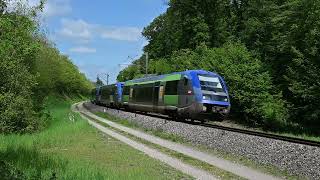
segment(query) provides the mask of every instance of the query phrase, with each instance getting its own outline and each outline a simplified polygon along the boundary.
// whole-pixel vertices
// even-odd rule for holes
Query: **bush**
[[[25,17],[13,14],[9,14],[0,16],[0,28],[2,32],[0,34],[0,82],[1,86],[0,91],[0,133],[23,132],[30,132],[40,127],[42,123],[39,118],[40,115],[35,113],[33,101],[34,94],[32,92],[36,85],[35,77],[31,72],[34,66],[32,59],[39,48],[33,39],[33,34],[35,28],[31,20]]]
[[[232,108],[238,113],[244,112],[248,119],[256,123],[263,123],[269,126],[277,127],[281,124],[285,123],[287,118],[287,108],[285,107],[285,103],[281,98],[280,93],[273,93],[274,88],[272,84],[271,77],[267,71],[264,71],[261,61],[251,55],[244,45],[228,43],[221,48],[215,48],[206,53],[207,55],[203,56],[204,61],[209,60],[209,65],[207,68],[203,65],[204,69],[214,71],[222,75],[225,79],[229,87],[232,103],[236,107]]]
[[[178,71],[183,71],[187,69],[202,69],[215,72],[221,75],[225,78],[230,93],[232,108],[232,113],[242,116],[247,120],[254,123],[267,125],[269,127],[278,127],[286,122],[287,116],[287,109],[285,103],[281,98],[280,93],[273,93],[274,89],[269,73],[264,70],[261,61],[251,55],[244,45],[237,43],[227,43],[221,48],[213,48],[209,49],[204,46],[199,46],[196,50],[192,51],[187,49],[176,52],[168,59],[153,60],[152,65],[154,73],[162,74],[167,73],[169,68],[171,72]],[[167,64],[169,67],[159,66],[159,64]]]
[[[19,170],[10,164],[6,162],[1,160],[0,163],[0,177],[4,180],[21,180],[26,179],[26,176]]]
[[[84,74],[80,73],[78,69],[71,61],[67,56],[61,55],[59,51],[51,45],[45,43],[41,41],[41,47],[39,51],[35,60],[36,66],[36,73],[38,74],[37,79],[39,92],[44,94],[45,97],[49,93],[54,93],[72,95],[80,95],[78,94],[88,95],[92,89],[92,85],[86,78]]]
[[[6,7],[4,2],[0,0],[0,94],[0,133],[26,133],[33,132],[40,129],[46,125],[47,115],[43,107],[45,98],[48,94],[73,95],[88,95],[92,86],[86,78],[70,60],[67,56],[61,55],[59,51],[49,43],[44,34],[39,33],[39,26],[35,19],[35,15],[36,11],[31,10],[31,15],[28,14],[28,9],[23,9],[12,12],[1,11]]]

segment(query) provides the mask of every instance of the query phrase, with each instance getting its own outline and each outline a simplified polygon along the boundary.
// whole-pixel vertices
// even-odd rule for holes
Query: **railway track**
[[[224,126],[209,124],[203,124],[203,126],[220,129],[223,130],[235,132],[240,133],[257,136],[262,137],[269,138],[277,140],[287,141],[288,142],[311,146],[320,147],[320,142],[309,140],[307,140],[299,138],[284,136],[273,134],[260,132],[256,131],[241,129],[237,128],[233,128]]]
[[[193,125],[195,125],[213,128],[219,129],[227,131],[240,133],[250,135],[267,138],[278,140],[285,141],[293,143],[311,146],[318,147],[320,147],[320,142],[317,141],[307,140],[299,138],[284,136],[268,133],[261,132],[257,131],[235,128],[224,126],[198,122],[192,121],[188,121],[184,120],[184,121],[178,119],[174,119],[168,116],[160,114],[140,112],[137,111],[133,113],[159,118],[161,118],[165,120],[181,122]],[[84,103],[84,107],[90,110],[85,104]],[[125,110],[121,110],[119,111],[123,111]]]

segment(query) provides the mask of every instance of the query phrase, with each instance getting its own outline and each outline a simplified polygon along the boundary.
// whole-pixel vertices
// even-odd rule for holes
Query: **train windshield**
[[[213,77],[198,75],[200,81],[201,89],[205,91],[224,92],[220,79],[217,77]]]

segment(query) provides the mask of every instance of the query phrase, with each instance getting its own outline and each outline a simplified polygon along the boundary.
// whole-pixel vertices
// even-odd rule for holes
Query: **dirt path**
[[[155,159],[157,159],[171,166],[176,169],[197,179],[209,180],[213,180],[218,179],[211,174],[205,171],[187,164],[177,159],[167,155],[155,149],[149,147],[143,144],[130,139],[116,132],[97,123],[82,115],[81,115],[83,118],[88,120],[89,124],[90,124],[99,130],[108,135],[123,142],[124,143],[142,152]],[[76,106],[73,106],[72,109],[74,111],[81,111],[81,112],[85,111],[82,106],[83,105],[79,105],[77,110]],[[89,112],[85,112],[86,114]]]
[[[82,104],[79,104],[79,109],[84,113],[90,117],[105,123],[112,127],[128,133],[135,136],[161,146],[183,154],[199,160],[207,163],[219,168],[230,172],[244,178],[250,179],[269,180],[273,179],[277,179],[276,177],[263,173],[251,168],[228,161],[200,151],[194,149],[183,145],[166,140],[144,133],[140,131],[135,130],[123,126],[95,115],[90,112],[83,107]]]

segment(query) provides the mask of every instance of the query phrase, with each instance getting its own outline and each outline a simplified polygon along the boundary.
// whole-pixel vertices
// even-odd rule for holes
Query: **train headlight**
[[[207,111],[207,107],[205,106],[203,106],[203,111]]]
[[[203,98],[203,100],[210,100],[210,96],[208,96],[204,95]]]
[[[224,101],[227,102],[229,100],[226,98],[224,98]]]

